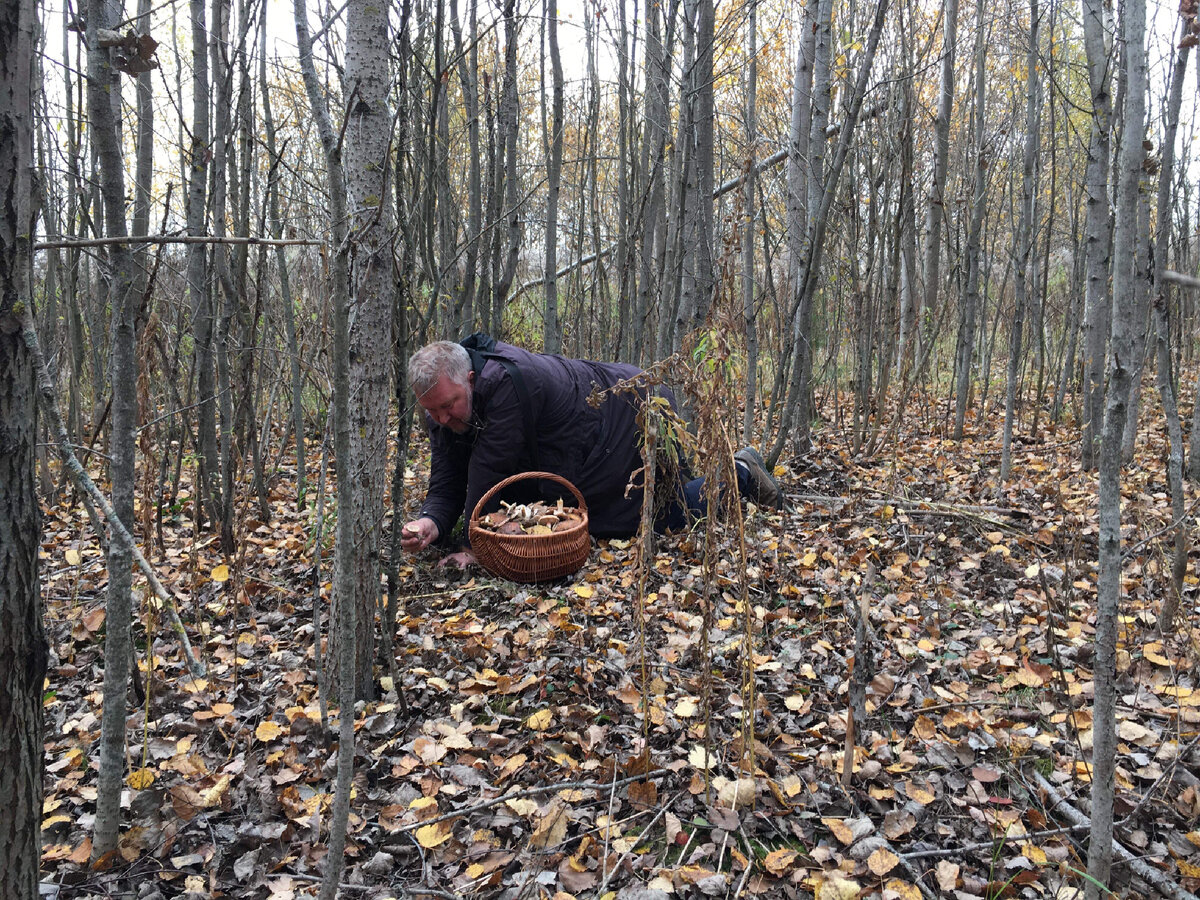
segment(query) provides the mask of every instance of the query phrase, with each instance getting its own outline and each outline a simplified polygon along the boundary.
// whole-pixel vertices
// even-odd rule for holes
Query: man
[[[431,443],[431,469],[428,492],[419,517],[403,527],[401,544],[412,552],[448,536],[461,515],[468,519],[482,495],[504,478],[523,471],[550,471],[567,479],[577,487],[588,505],[590,534],[599,537],[629,536],[637,531],[641,512],[641,490],[625,491],[632,473],[642,465],[639,448],[638,396],[630,391],[608,392],[596,408],[586,402],[596,389],[607,389],[642,372],[629,364],[592,362],[530,352],[477,334],[460,344],[440,340],[416,351],[409,364],[409,382],[425,415]],[[739,488],[764,504],[779,505],[781,494],[757,453],[750,448],[739,452]],[[442,561],[464,565],[475,559],[469,550],[451,554]],[[683,488],[690,508],[699,496],[699,483],[691,482]],[[658,389],[673,404],[669,390]]]

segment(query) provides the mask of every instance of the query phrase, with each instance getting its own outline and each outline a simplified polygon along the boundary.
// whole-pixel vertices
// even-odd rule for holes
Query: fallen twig
[[[588,782],[570,782],[539,786],[505,794],[467,807],[432,818],[423,819],[397,829],[394,833],[404,834],[425,826],[475,813],[516,799],[567,790],[599,790],[626,785],[633,782],[666,775],[670,770],[659,769],[654,771],[608,783]]]
[[[1139,878],[1151,885],[1165,897],[1175,900],[1200,900],[1196,895],[1187,891],[1171,881],[1169,876],[1152,867],[1135,855],[1114,838],[1113,843],[1113,851]],[[1063,815],[1075,824],[1086,829],[1091,829],[1091,820],[1066,800],[1040,773],[1034,772],[1033,776],[1038,785],[1047,795],[1053,803],[1053,807],[1061,810]]]

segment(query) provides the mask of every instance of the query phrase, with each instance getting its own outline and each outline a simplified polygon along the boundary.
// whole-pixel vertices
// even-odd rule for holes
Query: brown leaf
[[[545,849],[557,846],[564,841],[569,821],[569,811],[566,805],[556,800],[550,806],[549,810],[545,813],[529,839],[530,845],[536,848]]]

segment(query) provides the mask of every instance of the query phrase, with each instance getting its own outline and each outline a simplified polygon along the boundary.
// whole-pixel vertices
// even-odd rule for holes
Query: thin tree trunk
[[[1104,413],[1104,376],[1112,307],[1108,285],[1109,268],[1112,240],[1108,193],[1111,139],[1111,110],[1112,28],[1110,7],[1101,0],[1082,0],[1082,16],[1092,113],[1086,180],[1087,190],[1084,334],[1084,413],[1081,459],[1084,469],[1096,468]]]
[[[745,74],[746,132],[747,147],[744,174],[742,257],[743,316],[746,330],[746,377],[744,391],[744,413],[742,433],[742,443],[749,444],[753,443],[757,403],[757,373],[759,357],[756,305],[755,249],[755,169],[757,134],[756,108],[757,96],[757,0],[751,0],[747,20],[747,55],[748,63]]]
[[[192,310],[195,362],[197,377],[197,408],[200,488],[201,499],[213,522],[220,522],[221,508],[216,482],[218,467],[215,383],[213,352],[214,312],[208,276],[207,245],[197,243],[189,247],[187,262],[187,281]],[[204,0],[191,0],[193,114],[188,164],[189,174],[186,217],[188,234],[199,237],[206,236],[206,204],[210,139],[208,37],[207,16]]]
[[[562,349],[562,333],[559,318],[557,272],[558,214],[563,148],[564,110],[564,79],[559,47],[557,10],[552,0],[545,0],[544,5],[546,36],[551,63],[552,90],[551,119],[547,158],[547,188],[544,256],[545,282],[544,305],[544,350],[548,353],[560,353]]]
[[[981,241],[986,197],[988,161],[985,152],[986,82],[986,46],[985,7],[981,4],[978,9],[975,55],[976,59],[973,117],[973,152],[975,160],[972,207],[967,240],[967,273],[962,305],[955,361],[955,401],[954,440],[962,441],[964,434],[966,409],[970,389],[973,355],[976,339],[976,325],[980,303],[979,290],[981,259]]]
[[[1033,225],[1035,201],[1036,161],[1040,143],[1040,104],[1041,84],[1037,69],[1039,48],[1040,18],[1038,0],[1029,0],[1030,28],[1026,62],[1027,71],[1025,132],[1021,203],[1017,229],[1013,239],[1013,256],[1015,271],[1015,310],[1011,329],[1006,381],[1006,392],[1000,475],[1001,482],[1010,479],[1012,462],[1012,440],[1016,411],[1025,315],[1029,305],[1030,283],[1030,263],[1033,247]]]
[[[304,0],[294,0],[293,6],[302,75],[324,152],[329,202],[329,218],[333,250],[331,278],[334,331],[331,362],[334,382],[333,420],[335,441],[335,462],[340,511],[354,508],[355,478],[351,468],[349,330],[349,243],[346,188],[339,145],[315,69]],[[331,816],[326,868],[320,894],[321,900],[334,899],[344,864],[344,850],[354,766],[354,681],[344,677],[340,683],[339,736],[335,795]],[[333,591],[338,608],[339,668],[344,672],[354,669],[356,617],[354,565],[354,526],[351,515],[339,515],[337,521]]]
[[[468,164],[468,215],[461,295],[459,303],[462,332],[474,331],[476,318],[475,303],[478,282],[477,273],[481,239],[483,195],[479,139],[478,60],[478,43],[476,39],[476,1],[471,0],[468,45],[464,48],[458,16],[456,0],[450,0],[450,23],[454,37],[464,111],[467,121],[469,159]]]
[[[356,662],[353,672],[357,699],[373,698],[374,624],[380,589],[380,540],[388,456],[388,408],[392,388],[391,367],[392,310],[394,305],[389,150],[392,119],[388,101],[390,82],[388,8],[368,0],[352,0],[347,9],[346,86],[353,95],[346,124],[345,165],[354,260],[349,348],[351,407],[350,469],[355,480],[354,503],[348,506],[339,498],[339,509],[352,511],[357,614]],[[338,670],[338,679],[349,677],[347,670]]]
[[[1094,663],[1093,764],[1091,775],[1091,829],[1085,890],[1088,900],[1098,900],[1107,894],[1113,850],[1116,731],[1116,642],[1121,589],[1121,523],[1120,500],[1121,466],[1120,445],[1130,388],[1134,323],[1131,316],[1134,290],[1138,190],[1144,156],[1145,86],[1146,81],[1145,36],[1145,0],[1126,0],[1122,25],[1127,82],[1122,116],[1123,132],[1120,148],[1114,246],[1112,341],[1099,476],[1099,569]]]
[[[924,293],[921,313],[931,322],[936,308],[940,284],[940,255],[943,221],[946,217],[945,190],[949,165],[949,136],[954,97],[954,71],[957,41],[958,0],[945,0],[943,10],[942,53],[938,109],[934,130],[934,155],[932,181],[926,212],[925,230]]]
[[[4,422],[4,440],[0,442],[0,619],[6,626],[0,629],[0,798],[0,900],[27,900],[38,896],[43,780],[43,690],[49,650],[43,627],[38,571],[41,519],[35,483],[35,453],[37,431],[34,359],[22,340],[20,307],[32,303],[29,281],[31,266],[30,175],[32,167],[32,63],[34,56],[35,9],[32,0],[17,0],[0,6],[0,317],[0,422]]]
[[[297,509],[303,509],[305,499],[307,475],[303,406],[303,384],[300,365],[300,354],[295,325],[295,306],[291,291],[291,281],[286,248],[280,244],[274,247],[280,294],[281,317],[286,337],[291,387],[291,409],[292,429],[296,451]],[[263,111],[263,120],[269,169],[267,178],[268,212],[272,236],[277,240],[283,239],[283,226],[280,208],[279,185],[282,160],[277,150],[276,135],[267,69],[267,29],[263,27],[260,34],[260,75]]]
[[[92,848],[93,860],[101,860],[116,850],[120,823],[120,796],[125,776],[125,739],[127,694],[130,669],[131,583],[132,555],[120,541],[109,538],[107,563],[109,582],[106,602],[104,683],[96,809]],[[134,524],[135,459],[137,412],[137,363],[135,322],[136,310],[134,260],[127,244],[118,243],[108,247],[110,273],[108,302],[112,311],[111,380],[113,394],[110,457],[113,508],[124,527],[132,531]],[[106,0],[90,0],[88,14],[88,129],[99,161],[104,230],[106,237],[127,237],[124,176],[119,125],[120,80],[109,49],[100,47],[94,29],[117,27],[117,10]]]
[[[1183,486],[1183,441],[1172,362],[1168,283],[1162,275],[1167,269],[1172,217],[1175,152],[1184,81],[1190,50],[1187,38],[1194,20],[1183,18],[1181,22],[1181,39],[1172,64],[1157,191],[1156,218],[1158,229],[1154,245],[1152,304],[1155,326],[1157,361],[1157,383],[1167,427],[1168,441],[1167,477],[1171,498],[1172,518],[1175,524],[1171,576],[1171,589],[1161,606],[1159,627],[1164,636],[1172,633],[1187,567],[1189,523],[1185,514],[1185,496]]]
[[[806,399],[812,389],[808,379],[811,373],[801,357],[810,352],[808,346],[810,339],[806,321],[821,264],[830,208],[858,120],[890,0],[877,0],[874,17],[861,60],[854,88],[839,135],[837,147],[825,177],[819,207],[812,212],[808,230],[801,245],[799,281],[793,285],[793,302],[789,317],[795,347],[788,382],[788,391],[781,418],[779,432],[768,456],[768,463],[774,466],[789,438],[804,451],[811,441],[808,403]],[[794,436],[790,432],[794,421],[797,431]]]

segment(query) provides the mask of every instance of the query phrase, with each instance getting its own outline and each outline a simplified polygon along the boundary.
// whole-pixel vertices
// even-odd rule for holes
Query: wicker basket
[[[568,576],[579,570],[587,559],[590,549],[587,506],[580,492],[570,481],[556,474],[545,472],[523,472],[502,480],[481,497],[472,513],[468,526],[469,539],[477,560],[491,573],[517,582],[532,583]],[[572,527],[548,534],[502,534],[485,529],[479,523],[484,508],[497,493],[515,483],[527,479],[547,479],[561,484],[574,494],[583,521]]]

